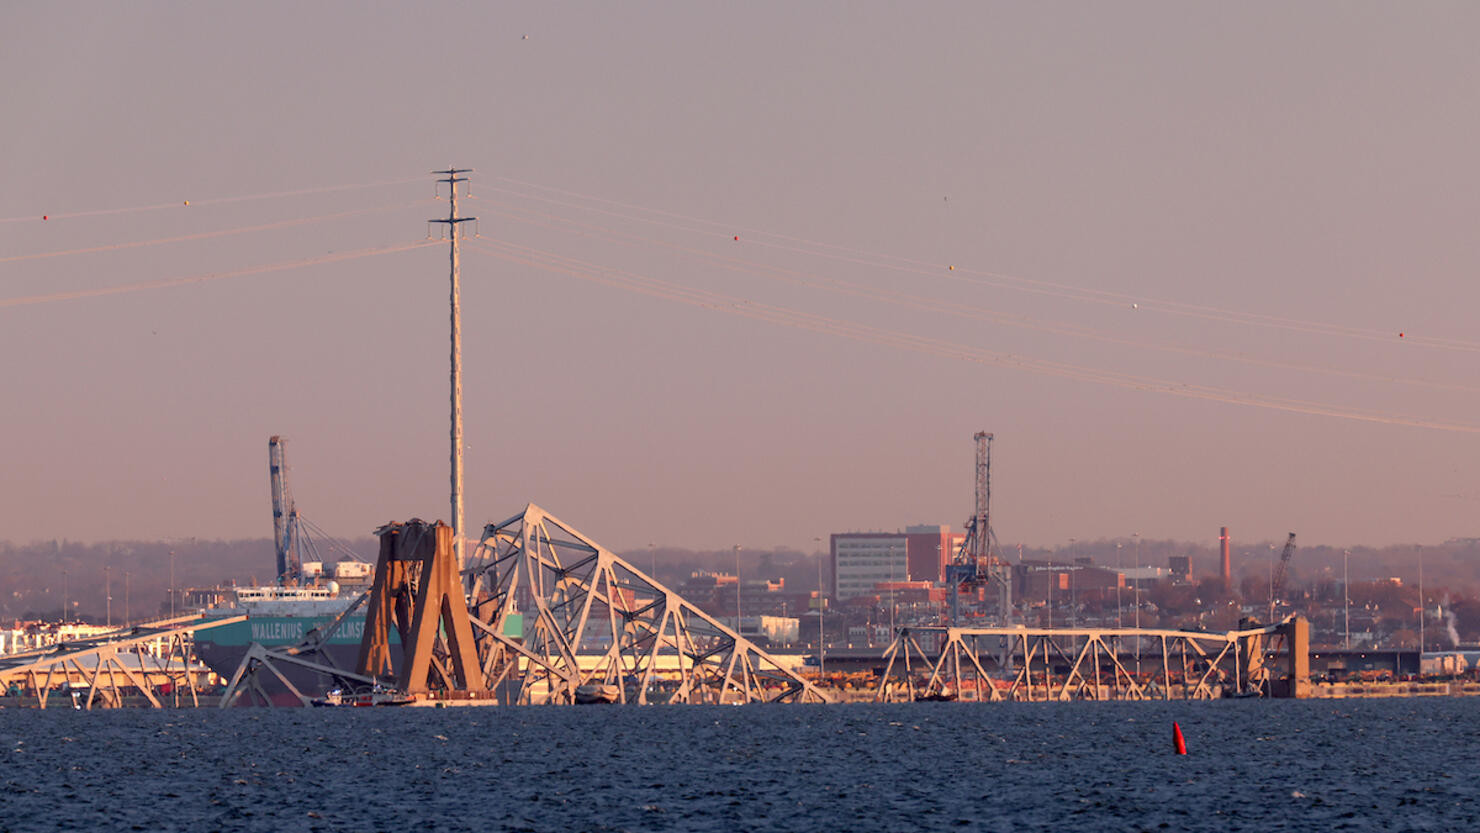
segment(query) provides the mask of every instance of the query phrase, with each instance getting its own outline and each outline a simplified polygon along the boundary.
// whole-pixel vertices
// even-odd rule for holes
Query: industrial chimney
[[[1230,542],[1228,529],[1225,525],[1220,531],[1221,553],[1221,574],[1225,589],[1231,592],[1231,571]]]

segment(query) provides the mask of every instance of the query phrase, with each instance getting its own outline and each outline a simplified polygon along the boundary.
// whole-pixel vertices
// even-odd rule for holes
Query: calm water
[[[426,710],[265,710],[150,712],[0,711],[0,830],[356,830],[700,831],[1111,830],[1480,830],[1480,698],[1379,701],[897,705],[704,707],[557,707]],[[1171,721],[1181,722],[1191,754],[1171,754]]]

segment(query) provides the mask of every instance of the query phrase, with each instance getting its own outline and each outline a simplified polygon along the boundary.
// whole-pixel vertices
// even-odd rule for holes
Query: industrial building
[[[878,594],[878,586],[902,581],[941,584],[945,583],[945,568],[965,537],[964,533],[952,532],[950,525],[918,525],[906,527],[903,532],[835,533],[830,536],[831,596],[841,601]]]

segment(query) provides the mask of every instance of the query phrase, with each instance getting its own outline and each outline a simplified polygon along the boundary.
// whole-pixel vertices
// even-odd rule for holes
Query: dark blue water
[[[148,712],[0,711],[0,829],[343,831],[861,831],[960,830],[1183,831],[1480,830],[1480,698],[1362,701],[789,706],[296,710],[251,709]],[[1182,725],[1190,755],[1172,755],[1172,720]]]

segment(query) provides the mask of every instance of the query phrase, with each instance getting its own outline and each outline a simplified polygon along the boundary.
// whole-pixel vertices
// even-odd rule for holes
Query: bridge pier
[[[1272,686],[1271,694],[1275,697],[1297,699],[1305,699],[1311,697],[1310,664],[1310,627],[1308,619],[1294,614],[1279,625],[1279,634],[1284,638],[1286,653],[1286,675]]]

